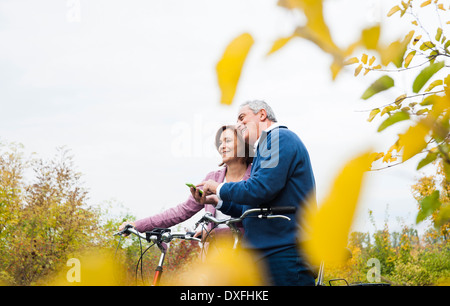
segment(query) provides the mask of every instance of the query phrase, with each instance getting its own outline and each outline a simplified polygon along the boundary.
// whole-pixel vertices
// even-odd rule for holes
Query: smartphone
[[[186,183],[187,186],[190,187],[194,188],[195,191],[196,187],[196,186],[190,183]],[[200,189],[198,189],[201,196],[202,194],[203,196],[203,191]]]

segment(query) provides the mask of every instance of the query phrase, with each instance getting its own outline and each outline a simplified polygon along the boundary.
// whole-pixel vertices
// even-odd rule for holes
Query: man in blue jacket
[[[286,127],[279,125],[271,108],[266,102],[257,100],[247,102],[241,105],[238,115],[238,129],[249,144],[254,145],[255,153],[250,178],[246,181],[225,183],[219,184],[213,181],[202,182],[204,195],[216,194],[219,200],[216,207],[226,214],[233,216],[240,216],[246,209],[260,207],[295,206],[297,210],[296,215],[290,215],[291,221],[283,219],[270,219],[248,218],[244,219],[243,224],[245,232],[244,241],[249,249],[256,250],[267,267],[270,281],[274,285],[314,285],[314,278],[312,270],[299,250],[303,237],[299,234],[304,231],[298,221],[305,210],[307,204],[315,203],[315,181],[309,155],[304,145],[298,136]]]

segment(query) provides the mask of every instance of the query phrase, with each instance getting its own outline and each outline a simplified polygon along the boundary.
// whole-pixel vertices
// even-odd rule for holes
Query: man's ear
[[[267,117],[267,113],[265,109],[261,109],[260,111],[260,115],[259,115],[260,117],[260,121],[265,121]]]

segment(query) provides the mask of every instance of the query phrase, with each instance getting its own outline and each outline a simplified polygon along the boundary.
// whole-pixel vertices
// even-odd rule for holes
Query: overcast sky
[[[333,179],[345,162],[368,147],[384,151],[395,139],[395,133],[376,134],[377,124],[367,123],[368,112],[360,112],[374,107],[358,98],[373,79],[354,78],[351,71],[341,74],[336,82],[332,82],[329,70],[330,58],[308,41],[296,40],[270,57],[265,56],[275,38],[290,34],[300,15],[294,15],[276,6],[276,0],[137,0],[127,1],[105,0],[46,0],[34,1],[0,0],[0,103],[1,107],[0,142],[17,142],[23,144],[27,153],[36,152],[42,159],[55,155],[57,147],[65,146],[71,150],[77,169],[81,172],[92,204],[100,204],[111,200],[122,205],[138,218],[146,217],[184,201],[189,193],[186,182],[199,183],[209,171],[216,170],[220,159],[213,146],[213,136],[220,125],[235,122],[239,103],[252,99],[265,99],[273,108],[279,121],[298,134],[309,150],[315,173],[319,200],[325,195]],[[398,229],[400,217],[409,225],[416,217],[416,204],[409,190],[418,174],[414,171],[417,160],[404,165],[368,174],[355,228],[359,230],[372,230],[367,211],[373,210],[379,229],[387,216],[393,229]],[[346,45],[359,37],[361,28],[378,21],[385,22],[385,14],[392,4],[385,1],[336,0],[327,2],[325,15],[338,44]],[[220,94],[215,73],[215,66],[229,41],[243,32],[251,33],[256,41],[245,65],[233,106],[219,105]],[[383,34],[385,38],[403,33],[398,27]]]

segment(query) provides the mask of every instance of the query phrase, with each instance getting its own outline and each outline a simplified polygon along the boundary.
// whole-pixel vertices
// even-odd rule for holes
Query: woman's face
[[[223,162],[226,163],[231,161],[235,159],[237,159],[237,140],[234,131],[229,129],[225,129],[222,133],[220,137],[219,146],[218,150],[221,155],[222,159]]]

